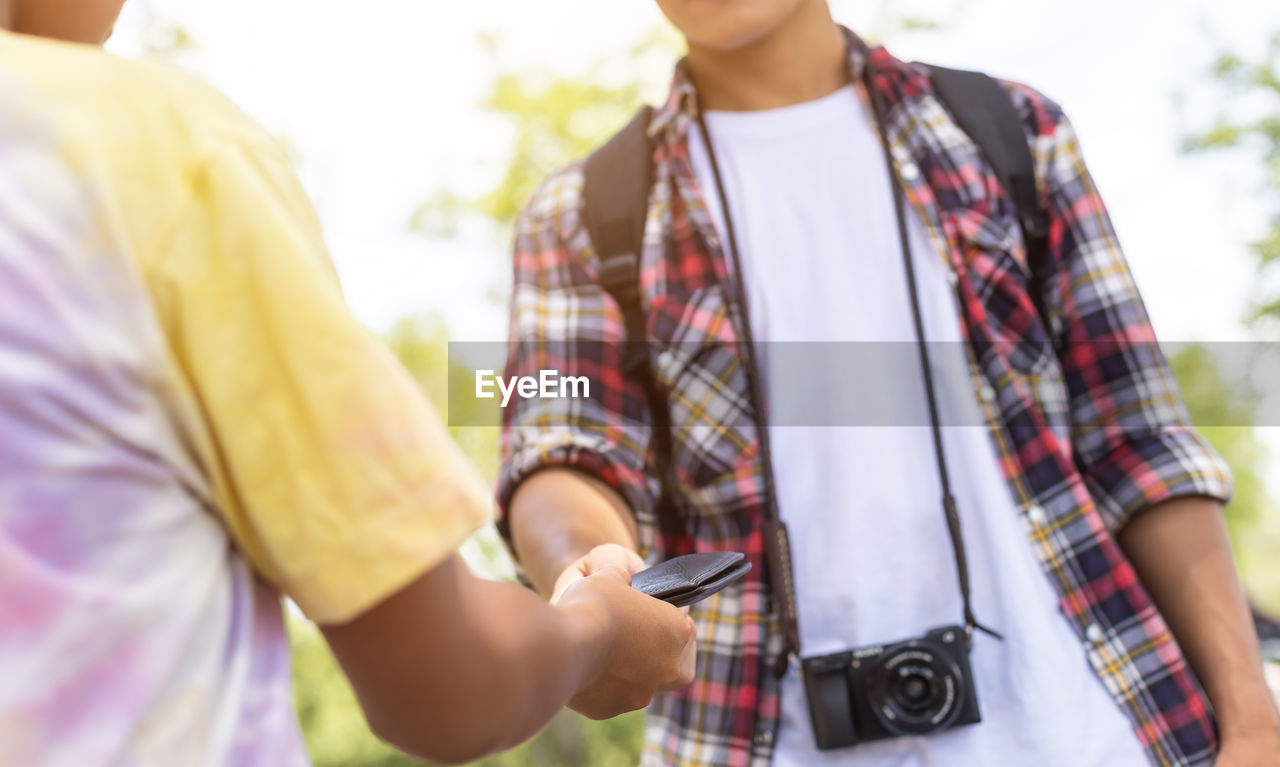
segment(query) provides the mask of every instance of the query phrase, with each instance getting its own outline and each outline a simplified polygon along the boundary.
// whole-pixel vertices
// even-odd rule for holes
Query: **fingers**
[[[678,659],[674,679],[664,690],[676,689],[685,686],[693,681],[696,671],[697,643],[696,627],[694,621],[685,614],[683,621],[683,644]]]
[[[675,688],[683,687],[694,680],[696,672],[697,646],[696,628],[692,619],[688,619],[689,638],[685,645],[680,658],[679,673]]]
[[[618,544],[609,543],[597,546],[567,567],[558,577],[553,588],[550,603],[557,604],[569,586],[583,578],[610,567],[620,570],[624,576],[623,582],[630,585],[630,574],[643,570],[646,566],[642,558],[634,551]]]
[[[693,681],[696,675],[697,627],[686,611],[629,588],[629,572],[615,561],[592,562],[592,574],[578,577],[565,591],[564,605],[582,601],[592,610],[610,614],[609,623],[613,628],[606,660],[601,670],[579,690],[570,704],[573,709],[592,718],[604,718],[646,706],[654,694],[683,687]],[[607,554],[598,559],[611,559]]]
[[[616,580],[625,585],[630,586],[631,580],[630,573],[625,568],[614,563],[606,563],[594,568],[586,578],[606,578]]]
[[[655,606],[661,622],[655,620],[654,624],[661,633],[653,639],[649,645],[652,660],[658,665],[650,678],[654,684],[654,692],[669,691],[685,686],[693,680],[696,671],[697,633],[694,621],[680,609],[675,609],[664,603],[658,602]]]
[[[575,563],[564,570],[556,580],[549,602],[552,604],[559,604],[566,591],[572,586],[586,577],[581,568]]]
[[[618,544],[611,543],[597,546],[590,551],[582,560],[585,572],[590,575],[595,568],[610,564],[615,565],[625,570],[628,574],[642,571],[646,566],[642,558],[634,551]]]
[[[590,719],[597,720],[605,720],[632,711],[644,708],[651,702],[654,692],[649,686],[641,684],[626,684],[618,686],[604,694],[598,694],[593,691],[580,694],[570,701],[569,708]]]
[[[627,570],[632,574],[639,572],[647,568],[647,564],[641,556],[636,552],[630,549],[619,547],[623,549],[627,563]]]

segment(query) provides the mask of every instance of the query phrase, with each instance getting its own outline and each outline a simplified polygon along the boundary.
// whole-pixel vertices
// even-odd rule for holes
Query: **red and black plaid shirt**
[[[1114,539],[1129,515],[1165,499],[1192,494],[1228,499],[1231,483],[1228,468],[1192,428],[1070,124],[1057,105],[1025,86],[1003,83],[1024,121],[1036,164],[1038,188],[1052,222],[1041,315],[1028,292],[1026,255],[1013,207],[987,163],[935,97],[926,68],[897,60],[880,47],[865,56],[850,44],[854,79],[865,102],[864,66],[887,104],[886,128],[898,176],[954,278],[973,382],[1033,548],[1091,667],[1130,721],[1154,765],[1207,765],[1217,748],[1209,704],[1168,629]],[[618,305],[599,285],[594,252],[582,219],[582,166],[578,163],[554,175],[537,191],[517,225],[508,375],[536,375],[541,368],[589,377],[598,390],[588,399],[517,400],[506,410],[499,501],[504,510],[518,484],[533,472],[552,465],[573,467],[602,479],[626,498],[637,517],[644,555],[656,560],[691,551],[742,550],[755,567],[746,581],[692,608],[699,628],[699,666],[693,684],[656,699],[649,711],[644,763],[694,767],[768,765],[779,718],[779,680],[772,671],[783,641],[763,576],[763,471],[737,343],[741,337],[740,311],[728,298],[729,264],[690,163],[686,138],[697,111],[695,88],[679,66],[668,101],[652,122],[654,172],[640,274],[653,370],[670,403],[673,475],[667,486],[680,523],[659,528],[648,407],[643,387],[620,374],[625,329]]]

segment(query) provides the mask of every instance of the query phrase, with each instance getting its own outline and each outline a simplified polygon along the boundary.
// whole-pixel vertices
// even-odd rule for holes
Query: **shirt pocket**
[[[687,490],[705,489],[749,469],[757,453],[757,433],[752,417],[747,380],[726,292],[720,284],[697,288],[685,296],[663,295],[653,302],[651,332],[657,344],[655,364],[657,380],[667,395],[672,431],[670,467],[676,483]]]

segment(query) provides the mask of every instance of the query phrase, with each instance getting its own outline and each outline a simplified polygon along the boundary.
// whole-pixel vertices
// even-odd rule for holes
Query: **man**
[[[638,279],[646,338],[630,338],[585,221],[582,165],[557,173],[538,190],[517,227],[509,375],[530,375],[542,367],[598,379],[590,399],[521,400],[507,408],[500,524],[539,592],[608,560],[629,568],[693,550],[742,550],[755,566],[745,582],[694,608],[704,658],[693,685],[658,698],[649,710],[645,765],[1203,765],[1280,765],[1280,720],[1269,697],[1219,513],[1230,492],[1229,470],[1190,426],[1069,123],[1056,105],[1027,87],[1004,83],[1034,157],[1038,201],[1049,217],[1046,264],[1031,265],[1010,197],[974,143],[939,101],[927,70],[869,48],[834,24],[824,0],[762,0],[740,3],[658,0],[689,46],[666,103],[648,123],[653,168]],[[833,747],[815,732],[816,719],[863,705],[875,694],[851,683],[825,698],[807,678],[824,658],[844,657],[839,676],[877,653],[865,649],[918,637],[964,614],[970,639],[965,643],[980,720]],[[651,407],[643,379],[620,375],[625,340],[649,342],[646,361],[661,402]],[[917,345],[937,354],[928,368],[917,359],[885,371],[848,362]],[[845,394],[913,416],[876,420],[871,404],[826,429],[813,415],[837,411]],[[801,343],[821,342],[834,356],[787,371]],[[936,678],[921,672],[908,679],[898,710]],[[656,407],[668,411],[669,446],[655,436]],[[940,419],[921,415],[936,377]]]
[[[376,733],[403,750],[436,760],[464,761],[528,738],[566,703],[595,718],[643,706],[655,692],[688,683],[693,673],[693,628],[687,614],[631,589],[626,570],[606,565],[568,584],[553,608],[517,586],[477,579],[453,551],[489,515],[485,490],[406,374],[346,309],[312,210],[276,142],[210,89],[175,73],[119,60],[90,45],[108,36],[121,0],[1,0],[0,10],[0,328],[0,765],[283,766],[307,763],[293,708],[282,593],[319,624]]]

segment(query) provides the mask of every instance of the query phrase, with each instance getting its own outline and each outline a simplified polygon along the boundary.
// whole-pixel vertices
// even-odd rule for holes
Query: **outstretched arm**
[[[454,550],[490,515],[488,492],[420,391],[382,344],[350,317],[309,206],[285,159],[229,143],[192,175],[201,193],[174,228],[172,247],[152,273],[168,338],[213,438],[192,441],[212,475],[222,518],[248,562],[321,627],[375,730],[398,747],[433,760],[463,761],[515,744],[531,735],[568,701],[591,701],[601,689],[625,691],[587,712],[603,717],[645,705],[654,693],[687,683],[693,678],[693,625],[679,610],[631,589],[626,568],[608,567],[567,584],[553,607],[518,586],[476,579],[459,562]]]
[[[617,673],[625,673],[631,689],[618,708],[600,713],[609,716],[646,705],[654,693],[689,683],[694,670],[692,621],[677,609],[630,589],[628,573],[617,567],[603,567],[566,585],[559,603],[549,606],[519,586],[475,578],[454,555],[420,578],[348,623],[321,627],[325,637],[354,688],[372,730],[391,744],[422,758],[451,763],[467,761],[516,745],[534,734],[572,698],[598,695],[599,688],[617,686]]]

